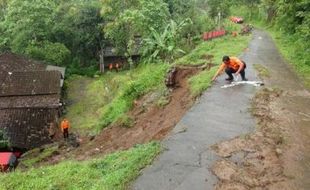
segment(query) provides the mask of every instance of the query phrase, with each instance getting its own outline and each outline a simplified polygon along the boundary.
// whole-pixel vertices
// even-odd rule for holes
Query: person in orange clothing
[[[120,68],[119,63],[116,63],[115,65],[115,69],[117,73],[119,70],[119,66]]]
[[[246,66],[245,62],[235,57],[223,56],[222,62],[223,61],[218,70],[212,79],[213,82],[225,69],[225,71],[228,76],[229,77],[224,80],[231,81],[234,79],[233,74],[234,72],[236,77],[240,74],[243,81],[247,81],[247,79],[245,77],[245,72]]]
[[[68,138],[69,136],[69,131],[70,125],[69,121],[65,118],[64,118],[61,123],[61,128],[63,133],[64,139]]]
[[[113,64],[111,62],[109,65],[109,69],[111,72],[113,68]]]

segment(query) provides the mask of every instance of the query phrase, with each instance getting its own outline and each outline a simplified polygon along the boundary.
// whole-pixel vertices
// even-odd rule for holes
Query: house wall
[[[0,125],[0,129],[3,129],[9,139],[9,146],[22,149],[29,149],[41,146],[42,145],[53,142],[53,139],[60,130],[57,125],[59,118],[58,109],[38,108],[22,108],[20,109],[6,109],[0,110],[0,116],[1,120]]]

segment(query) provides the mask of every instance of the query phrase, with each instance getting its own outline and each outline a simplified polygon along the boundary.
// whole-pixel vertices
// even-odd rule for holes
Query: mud
[[[60,153],[47,159],[46,164],[52,164],[57,163],[64,159],[71,158],[78,160],[86,160],[100,154],[100,156],[120,150],[125,150],[137,144],[145,143],[154,140],[159,140],[163,139],[182,117],[191,106],[193,103],[193,98],[190,94],[190,90],[187,81],[189,77],[196,74],[207,67],[195,66],[186,68],[181,66],[177,68],[176,84],[174,88],[171,88],[165,97],[166,101],[164,105],[158,105],[157,101],[159,95],[154,92],[134,101],[134,107],[128,115],[134,122],[134,126],[130,127],[122,127],[121,124],[115,124],[103,130],[99,135],[91,137],[80,137],[80,145],[77,149],[70,146],[63,146],[58,150]]]
[[[215,174],[221,181],[216,187],[216,189],[225,189],[228,184],[238,184],[239,188],[235,187],[234,189],[254,189],[265,188],[270,189],[269,185],[273,185],[276,183],[280,183],[286,180],[289,180],[289,177],[285,175],[283,167],[283,162],[280,158],[284,144],[284,136],[283,131],[279,125],[275,121],[273,113],[272,103],[275,103],[277,98],[280,96],[281,92],[276,90],[268,89],[264,89],[257,94],[253,101],[253,109],[252,111],[253,115],[257,117],[259,125],[255,133],[241,136],[234,139],[216,144],[213,148],[218,155],[224,158],[228,158],[230,159],[217,161],[212,169]],[[235,162],[233,158],[237,154],[242,155]]]

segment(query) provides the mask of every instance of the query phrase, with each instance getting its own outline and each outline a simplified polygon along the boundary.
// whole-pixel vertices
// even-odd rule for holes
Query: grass
[[[226,35],[226,36],[219,38],[214,39],[210,41],[203,42],[195,48],[192,52],[176,61],[175,65],[182,64],[195,65],[203,63],[212,63],[216,65],[221,64],[222,55],[238,56],[246,49],[251,38],[250,36],[241,36],[233,37],[230,35]],[[194,97],[198,96],[206,89],[211,86],[211,80],[217,69],[217,68],[213,67],[208,71],[206,70],[195,76],[194,76],[189,80],[191,88],[191,92]],[[213,59],[210,61],[208,61],[203,58],[206,55],[212,55]],[[237,27],[241,27],[238,24]],[[233,30],[238,30],[234,28]]]
[[[164,77],[169,66],[166,64],[162,64],[158,63],[160,64],[155,64],[143,65],[129,73],[132,75],[131,80],[129,80],[124,84],[123,88],[119,89],[119,94],[113,99],[111,103],[104,107],[101,113],[102,113],[96,128],[100,130],[105,127],[119,119],[122,115],[131,109],[134,100],[138,98],[147,93],[153,89],[158,88],[163,85]]]
[[[305,42],[300,41],[297,36],[292,35],[284,34],[280,31],[275,29],[276,28],[269,28],[268,31],[276,42],[277,47],[281,53],[288,62],[290,64],[291,64],[298,75],[302,80],[306,87],[306,88],[310,89],[310,49],[305,47]]]
[[[54,154],[58,149],[58,147],[56,146],[51,146],[53,147],[45,148],[45,149],[41,151],[40,148],[37,148],[32,150],[27,154],[36,155],[29,158],[24,158],[22,162],[23,165],[29,168],[47,158]]]
[[[152,89],[159,88],[164,85],[164,77],[169,66],[169,65],[162,63],[156,64],[142,64],[137,68],[133,70],[116,73],[108,72],[98,78],[93,79],[77,76],[70,78],[68,82],[68,100],[73,104],[68,106],[66,117],[70,120],[73,127],[79,129],[80,132],[87,132],[91,131],[95,133],[100,131],[101,129],[118,120],[132,107],[132,102],[136,99],[152,90]]]
[[[262,65],[260,64],[255,64],[253,65],[254,67],[258,72],[261,77],[270,77],[270,73],[268,69]]]
[[[77,162],[79,161],[69,161],[63,162],[54,166],[50,166],[42,168],[32,169],[26,172],[17,171],[9,174],[0,175],[0,190],[23,190],[27,189],[36,190],[73,190],[85,189],[94,190],[100,189],[103,190],[120,190],[125,189],[129,182],[136,178],[139,174],[140,169],[144,168],[146,165],[150,164],[155,157],[160,151],[160,147],[159,143],[154,142],[144,145],[138,145],[130,150],[114,153],[103,158],[89,161]]]
[[[121,115],[123,116],[120,116],[116,122],[118,125],[118,126],[126,128],[130,128],[134,126],[134,119],[129,116],[125,114]]]
[[[68,81],[68,102],[73,104],[67,106],[67,111],[66,116],[70,121],[73,128],[78,129],[80,132],[85,131],[93,130],[93,126],[97,124],[98,120],[101,116],[101,109],[112,101],[114,97],[118,94],[119,89],[122,88],[126,81],[130,80],[130,76],[125,73],[117,74],[108,72],[104,75],[98,78],[90,78],[79,76],[75,76],[71,77]]]

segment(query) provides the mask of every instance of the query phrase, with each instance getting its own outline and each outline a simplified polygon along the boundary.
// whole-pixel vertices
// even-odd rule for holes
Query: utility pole
[[[218,12],[218,29],[222,28],[221,27],[221,12]]]

